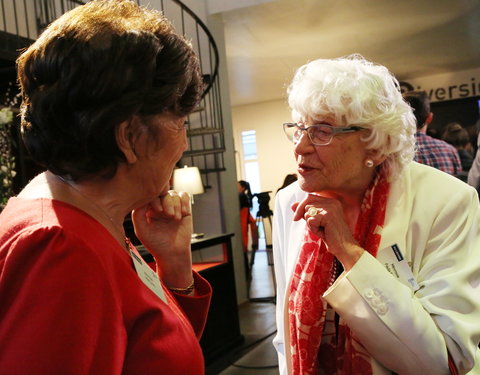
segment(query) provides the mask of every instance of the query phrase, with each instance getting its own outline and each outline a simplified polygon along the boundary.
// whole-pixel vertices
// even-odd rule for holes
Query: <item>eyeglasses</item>
[[[289,140],[294,143],[298,143],[304,131],[307,133],[312,144],[318,146],[322,146],[330,144],[334,136],[338,134],[355,132],[366,129],[359,126],[337,127],[325,124],[317,124],[309,126],[300,125],[297,123],[284,123],[283,126],[284,131]]]

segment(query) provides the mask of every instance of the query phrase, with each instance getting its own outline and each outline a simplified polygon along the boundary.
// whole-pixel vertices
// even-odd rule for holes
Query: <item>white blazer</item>
[[[371,355],[373,375],[389,375],[393,372],[403,375],[449,374],[447,359],[447,347],[460,374],[480,374],[480,354],[478,348],[480,337],[480,206],[477,192],[465,183],[445,173],[412,161],[391,185],[379,253],[394,244],[398,246],[408,263],[420,289],[414,292],[407,282],[399,281],[376,259],[366,252],[349,272],[344,272],[323,296],[344,320]],[[280,375],[289,374],[290,363],[287,300],[286,295],[305,229],[305,220],[294,222],[291,204],[307,196],[295,182],[278,193],[274,212],[273,241],[274,261],[277,283],[277,334],[273,342],[278,352]]]

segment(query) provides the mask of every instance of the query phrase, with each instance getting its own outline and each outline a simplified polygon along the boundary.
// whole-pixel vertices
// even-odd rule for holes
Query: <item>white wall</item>
[[[277,100],[247,105],[232,107],[233,134],[234,132],[235,148],[238,156],[237,160],[243,160],[243,155],[241,139],[241,131],[255,130],[257,138],[257,151],[260,174],[261,191],[272,191],[270,205],[273,210],[274,198],[275,192],[282,185],[284,178],[287,174],[296,173],[296,165],[293,153],[293,144],[286,137],[283,131],[282,123],[291,121],[291,114],[286,100]],[[237,179],[244,179],[242,172],[244,169],[237,167]]]

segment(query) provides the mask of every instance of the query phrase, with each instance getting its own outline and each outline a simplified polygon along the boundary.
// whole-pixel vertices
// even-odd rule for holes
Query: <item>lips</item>
[[[304,174],[308,173],[314,170],[315,168],[307,164],[301,163],[300,162],[297,169],[299,173],[303,175]]]

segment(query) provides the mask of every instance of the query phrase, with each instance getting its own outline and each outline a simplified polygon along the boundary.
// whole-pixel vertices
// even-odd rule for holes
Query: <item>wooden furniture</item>
[[[216,235],[193,240],[191,245],[194,268],[211,284],[213,291],[212,299],[207,322],[200,343],[202,347],[205,359],[207,365],[243,342],[243,337],[240,332],[238,309],[234,273],[231,239],[233,233]]]

